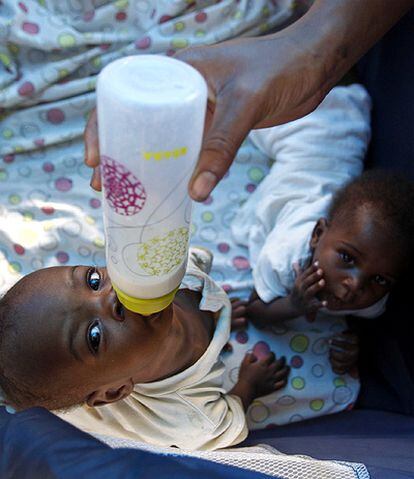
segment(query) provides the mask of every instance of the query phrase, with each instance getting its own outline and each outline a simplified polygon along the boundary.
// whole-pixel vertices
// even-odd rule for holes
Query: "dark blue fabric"
[[[403,173],[405,177],[414,179],[414,8],[360,61],[358,72],[361,80],[368,90],[373,101],[372,122],[372,138],[368,158],[369,167],[388,169]],[[386,312],[382,318],[372,321],[361,322],[361,359],[360,363],[361,383],[361,392],[357,406],[397,412],[414,415],[414,289],[412,274],[401,282],[391,297]]]
[[[265,430],[252,432],[244,445],[254,445],[260,443],[266,443],[287,454],[304,454],[320,459],[341,460],[365,464],[371,475],[371,479],[401,479],[414,478],[414,418],[380,411],[356,410],[348,412],[322,417],[316,419]]]
[[[269,476],[192,458],[162,456],[143,451],[128,449],[113,450],[91,436],[80,431],[44,409],[38,408],[32,409],[13,415],[9,414],[0,406],[0,478],[5,479],[118,479],[216,479],[268,479]]]

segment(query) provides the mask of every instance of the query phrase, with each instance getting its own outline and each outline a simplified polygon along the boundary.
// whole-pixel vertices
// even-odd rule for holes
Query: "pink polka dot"
[[[41,138],[34,140],[34,144],[39,147],[43,147],[45,142],[45,140]]]
[[[104,43],[100,45],[100,49],[104,51],[108,50],[111,46],[111,44],[109,43]]]
[[[169,15],[162,15],[159,20],[160,25],[161,24],[166,22],[172,19],[173,17]]]
[[[49,173],[53,172],[55,168],[53,164],[49,162],[45,162],[42,166],[43,171],[47,173]]]
[[[83,16],[83,20],[86,22],[87,22],[91,21],[94,17],[95,16],[95,12],[94,10],[90,10],[92,11],[85,12]]]
[[[291,367],[295,368],[299,368],[302,367],[303,363],[303,360],[301,356],[297,355],[296,355],[291,358],[290,363]]]
[[[174,56],[174,55],[176,52],[177,51],[173,49],[169,49],[168,51],[167,49],[166,55],[169,56]]]
[[[223,284],[222,286],[223,290],[227,293],[230,293],[232,290],[233,289],[231,285],[227,284]]]
[[[63,122],[65,118],[64,112],[62,110],[55,108],[48,110],[46,117],[47,116],[48,121],[53,124],[59,124]]]
[[[236,341],[241,344],[246,344],[248,341],[248,335],[246,331],[238,331],[236,335]]]
[[[202,23],[206,21],[207,17],[207,14],[204,12],[198,12],[195,17],[195,21],[198,23]]]
[[[116,20],[122,22],[120,21],[125,21],[127,17],[127,14],[123,11],[118,12],[115,16]]]
[[[64,264],[68,262],[69,260],[69,256],[66,252],[60,251],[56,253],[56,257],[58,262],[62,264]]]
[[[251,193],[255,191],[256,187],[256,185],[252,184],[247,184],[245,188],[247,192]]]
[[[18,89],[18,92],[20,96],[29,96],[33,94],[35,90],[34,85],[30,82],[26,81],[28,82],[24,82]]]
[[[248,259],[242,256],[237,256],[233,258],[233,266],[238,270],[245,270],[250,268],[250,265]]]
[[[101,206],[101,202],[100,200],[96,198],[91,198],[93,199],[90,199],[89,203],[92,208],[96,208],[95,209],[100,207]]]
[[[266,342],[262,341],[258,341],[254,346],[252,351],[255,356],[259,359],[263,359],[268,356],[271,351],[269,346]]]
[[[42,212],[47,215],[52,215],[55,211],[55,209],[51,206],[45,206],[41,208]]]
[[[23,255],[25,252],[25,248],[19,244],[14,244],[13,247],[15,252],[19,255]]]
[[[58,191],[65,192],[69,191],[72,187],[73,183],[71,179],[63,177],[59,178],[55,181],[55,187]]]
[[[15,158],[13,154],[7,154],[9,155],[5,155],[3,158],[4,163],[11,163],[13,162]]]
[[[26,33],[33,34],[37,34],[39,31],[39,27],[37,24],[29,22],[25,22],[22,24],[22,28]]]
[[[224,174],[223,179],[229,178],[228,177],[230,176],[230,172],[228,171]]]
[[[227,253],[230,249],[230,245],[224,242],[218,244],[218,250],[222,253]]]
[[[350,403],[346,408],[347,411],[350,411],[354,408],[355,404],[356,403]]]
[[[28,9],[26,5],[22,2],[19,2],[18,4],[21,10],[25,12],[26,13],[28,13]]]
[[[205,205],[209,205],[213,202],[213,198],[210,194],[203,203]]]
[[[138,49],[147,49],[150,47],[151,43],[151,38],[148,36],[146,36],[142,38],[135,43],[135,47]]]

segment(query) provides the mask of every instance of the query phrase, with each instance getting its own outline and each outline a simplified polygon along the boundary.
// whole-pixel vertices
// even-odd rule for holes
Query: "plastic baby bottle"
[[[97,86],[97,107],[103,195],[103,209],[106,244],[106,258],[109,277],[121,303],[129,310],[146,315],[161,311],[171,303],[183,277],[186,269],[192,204],[187,192],[188,182],[200,153],[207,99],[207,87],[203,78],[193,67],[172,58],[154,55],[129,56],[115,61],[104,68],[98,77]]]

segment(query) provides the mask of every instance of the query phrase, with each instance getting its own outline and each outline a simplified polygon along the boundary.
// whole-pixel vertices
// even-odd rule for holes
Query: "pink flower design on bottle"
[[[144,206],[147,197],[145,189],[141,181],[134,176],[129,170],[119,163],[107,156],[101,155],[101,167],[105,197],[110,207],[118,214],[126,216],[131,216],[140,212]]]

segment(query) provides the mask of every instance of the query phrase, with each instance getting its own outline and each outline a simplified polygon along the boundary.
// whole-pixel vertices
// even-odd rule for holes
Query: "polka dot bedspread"
[[[97,73],[109,62],[126,55],[149,53],[173,54],[179,49],[190,45],[214,43],[231,37],[264,33],[288,22],[301,2],[290,0],[209,0],[190,1],[108,0],[6,0],[0,3],[0,293],[4,293],[23,275],[43,267],[78,264],[101,265],[105,264],[101,204],[101,196],[89,187],[90,171],[84,164],[82,136],[86,120],[95,103],[94,89]],[[227,367],[226,387],[230,388],[236,379],[238,367],[245,352],[252,349],[259,357],[271,349],[286,356],[292,370],[287,388],[254,402],[247,415],[251,428],[260,428],[338,411],[351,406],[359,389],[356,377],[333,375],[327,360],[327,337],[344,326],[337,320],[309,324],[300,319],[266,332],[257,331],[251,326],[245,331],[232,334],[233,352],[222,355]],[[232,240],[229,227],[239,207],[255,189],[269,169],[269,161],[247,139],[228,174],[205,202],[194,206],[191,243],[207,247],[214,253],[212,276],[232,296],[246,298],[253,287],[248,252]]]

